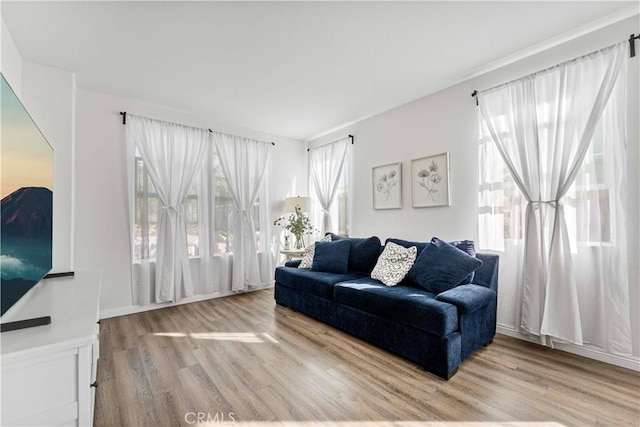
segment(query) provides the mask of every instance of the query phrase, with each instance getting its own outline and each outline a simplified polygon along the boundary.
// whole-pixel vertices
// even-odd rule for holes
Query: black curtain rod
[[[478,92],[477,90],[474,90],[471,95],[471,97],[475,97],[476,99],[475,98],[476,102],[476,105],[478,105],[478,100],[477,96]]]
[[[121,112],[119,113],[122,117],[122,124],[125,125],[126,125],[126,120],[127,112]],[[271,141],[270,144],[274,146],[276,145],[275,142]],[[212,133],[213,133],[212,129],[208,129],[209,132]]]
[[[351,139],[351,143],[353,146],[354,142],[354,136],[350,134],[347,137]],[[339,139],[326,144],[321,144],[324,145],[328,145],[338,141],[340,141],[340,139]],[[307,152],[311,151],[310,150],[310,148],[307,148]]]
[[[640,39],[640,33],[639,35],[631,34],[628,40],[629,44],[630,53],[630,57],[634,57],[636,56],[635,47],[635,41],[636,39]],[[475,90],[471,93],[471,96],[476,98],[476,105],[478,105],[478,100],[477,96],[478,92],[479,91]]]
[[[639,39],[640,37],[640,33],[639,35],[631,34],[629,39],[630,57],[635,57],[636,53],[635,52],[635,39]]]

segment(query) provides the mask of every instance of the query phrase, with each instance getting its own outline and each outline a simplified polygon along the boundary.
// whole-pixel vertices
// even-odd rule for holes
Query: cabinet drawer
[[[40,410],[65,406],[76,403],[78,394],[78,351],[68,350],[36,360],[32,360],[30,364],[3,365],[2,374],[2,425],[11,425],[13,420],[19,420]]]

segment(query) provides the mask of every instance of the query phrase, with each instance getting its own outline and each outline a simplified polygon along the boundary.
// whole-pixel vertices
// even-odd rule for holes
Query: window
[[[584,161],[574,183],[564,199],[565,215],[568,225],[571,242],[579,242],[593,245],[612,242],[611,223],[611,208],[610,191],[605,182],[605,145],[603,127],[601,123],[597,128]]]
[[[481,121],[481,129],[479,151],[480,160],[484,167],[480,169],[480,182],[478,198],[479,228],[479,243],[486,249],[504,251],[504,240],[519,240],[524,238],[524,218],[526,202],[521,192],[518,188],[491,137],[485,123]]]
[[[337,192],[336,199],[331,209],[332,223],[337,225],[337,234],[348,236],[349,234],[349,217],[348,213],[349,201],[349,178],[350,174],[349,167],[349,158],[347,157],[340,177]]]
[[[482,165],[480,169],[478,203],[479,211],[479,240],[482,248],[504,251],[504,241],[524,239],[526,200],[512,177],[495,144],[484,121],[480,117],[479,156]],[[598,245],[612,243],[611,220],[611,208],[610,191],[605,182],[605,167],[611,167],[606,164],[604,129],[605,124],[601,121],[596,128],[593,139],[573,184],[563,199],[563,203],[570,240],[574,250],[576,244]],[[544,133],[552,126],[547,123],[540,126]],[[546,169],[547,165],[541,165],[542,173],[548,173]]]
[[[479,247],[500,250],[500,281],[497,321],[508,328],[537,337],[544,343],[562,342],[595,347],[610,354],[627,355],[632,351],[629,312],[629,275],[626,218],[628,191],[626,177],[629,165],[625,145],[629,130],[627,104],[629,89],[627,74],[628,47],[625,42],[614,45],[478,93],[479,114],[487,122],[480,124],[479,191]],[[511,173],[523,195],[514,189],[509,195]],[[524,195],[532,201],[525,204]]]
[[[214,207],[213,211],[214,229],[214,253],[233,253],[232,240],[233,232],[232,215],[234,211],[234,205],[224,173],[216,152],[214,151],[212,156],[212,166],[208,177],[213,180],[213,203]],[[254,227],[256,231],[256,237],[258,244],[258,251],[260,246],[260,198],[253,207]],[[208,174],[204,170],[203,173]]]
[[[230,219],[233,207],[233,200],[229,193],[228,184],[217,156],[214,153],[212,172],[210,176],[213,178],[214,198],[214,207],[213,211],[215,236],[214,237],[214,253],[232,253],[232,248],[231,239],[232,233],[230,227]]]
[[[309,192],[312,198],[311,219],[314,227],[321,232],[332,232],[342,235],[349,235],[350,198],[351,150],[350,139],[345,139],[311,149],[309,160]],[[328,211],[331,218],[331,230],[324,230],[323,225],[324,214],[318,191],[320,191],[323,199],[328,201],[330,195],[334,194],[333,200]]]
[[[156,259],[156,254],[159,201],[159,197],[146,169],[140,154],[136,149],[135,158],[135,218],[134,239],[135,249],[134,254],[136,260],[148,259],[152,260]],[[232,253],[232,215],[234,207],[233,201],[229,191],[228,184],[215,152],[212,161],[213,166],[208,172],[203,169],[204,178],[213,181],[213,191],[211,215],[213,219],[214,240],[213,249],[214,253]],[[190,187],[185,207],[188,256],[192,257],[200,257],[200,238],[204,224],[200,223],[199,213],[201,212],[198,200],[208,200],[199,184],[200,180],[196,178]],[[259,200],[254,207],[253,213],[256,236],[259,243],[260,217]],[[206,217],[201,220],[206,221]]]
[[[136,260],[155,259],[156,254],[159,202],[159,197],[155,187],[152,182],[139,152],[136,149],[135,158],[135,199],[134,256]],[[198,211],[198,187],[195,179],[189,191],[185,211],[187,222],[187,240],[189,256],[199,256]]]

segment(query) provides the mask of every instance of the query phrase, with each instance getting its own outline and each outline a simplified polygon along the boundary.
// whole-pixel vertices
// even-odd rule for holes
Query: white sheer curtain
[[[309,164],[310,186],[315,197],[320,205],[322,213],[322,221],[320,231],[322,236],[327,232],[335,232],[332,222],[331,215],[331,209],[335,200],[347,154],[350,143],[350,138],[346,138],[341,140],[309,150]]]
[[[139,303],[140,295],[148,292],[138,287],[145,285],[144,277],[149,278],[155,276],[155,303],[172,302],[193,294],[193,284],[187,248],[186,219],[185,206],[187,196],[195,175],[201,167],[202,161],[209,145],[209,132],[205,130],[131,115],[127,115],[128,119],[126,131],[127,151],[130,155],[136,146],[142,158],[149,177],[157,193],[158,207],[155,272],[150,271],[154,266],[148,262],[137,266],[142,270],[134,280],[134,303]],[[130,184],[135,177],[129,173]]]
[[[195,282],[197,294],[209,294],[231,290],[231,266],[233,258],[231,251],[229,219],[232,203],[228,194],[228,185],[220,167],[217,151],[213,145],[206,156],[198,181],[198,248],[199,256],[194,274],[197,278]]]
[[[517,329],[545,338],[578,344],[591,343],[613,353],[626,354],[631,353],[626,244],[623,196],[625,192],[624,129],[627,44],[622,43],[479,94],[479,107],[490,136],[483,135],[480,148],[480,245],[503,252],[499,314],[499,321],[512,321]],[[500,179],[506,169],[510,177]]]
[[[233,259],[231,285],[231,290],[242,290],[253,286],[266,284],[271,280],[273,263],[270,249],[271,239],[270,227],[265,224],[261,226],[259,241],[256,237],[255,217],[254,212],[256,203],[263,194],[260,205],[265,210],[268,206],[266,193],[268,186],[268,167],[271,144],[246,138],[217,133],[213,134],[221,166],[227,181],[229,192],[234,204],[230,219],[233,235],[231,243],[233,250]],[[259,215],[263,221],[268,215]],[[264,255],[259,257],[259,252]]]

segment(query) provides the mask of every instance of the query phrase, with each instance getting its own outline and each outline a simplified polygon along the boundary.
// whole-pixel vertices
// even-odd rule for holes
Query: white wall
[[[477,194],[478,158],[477,154],[478,112],[474,99],[470,96],[472,91],[486,89],[626,39],[638,29],[638,16],[636,16],[483,75],[459,84],[309,142],[309,146],[316,146],[350,134],[355,135],[354,154],[354,208],[351,232],[353,236],[377,235],[383,240],[389,237],[425,240],[435,236],[448,240],[477,238]],[[638,197],[639,193],[638,112],[638,96],[629,96],[629,198],[628,203],[629,261],[630,267],[632,332],[634,339],[634,355],[640,354],[639,288],[640,240]],[[450,152],[451,207],[412,209],[409,175],[411,159],[439,153]],[[402,210],[372,210],[371,167],[394,162],[403,162]],[[630,61],[630,94],[638,94],[639,56]]]
[[[201,127],[276,143],[272,150],[270,195],[272,201],[271,216],[274,220],[281,214],[283,198],[293,195],[305,195],[307,186],[305,147],[302,142],[221,123],[169,108],[84,89],[76,89],[75,75],[69,72],[23,60],[6,26],[2,21],[0,69],[54,149],[54,226],[53,271],[86,270],[101,270],[103,275],[101,298],[101,310],[127,310],[132,305],[131,294],[126,194],[126,176],[124,166],[124,128],[121,124],[120,111]]]
[[[119,97],[87,89],[79,88],[77,92],[77,129],[75,189],[76,193],[75,228],[75,269],[80,270],[102,270],[101,311],[126,312],[131,305],[130,255],[127,204],[124,127],[119,112],[126,111],[130,113],[243,136],[277,143],[272,152],[271,183],[272,215],[274,219],[280,215],[281,201],[288,195],[295,194],[299,188],[306,188],[305,144],[298,141],[219,123],[199,116],[165,107]]]
[[[3,20],[0,20],[0,70],[11,87],[18,97],[21,97],[22,77],[22,58],[14,42],[12,37]]]
[[[53,265],[52,272],[64,272],[73,270],[72,246],[74,213],[73,208],[73,159],[75,135],[75,74],[63,70],[30,62],[24,61],[22,67],[22,101],[36,123],[54,150],[53,215]]]

